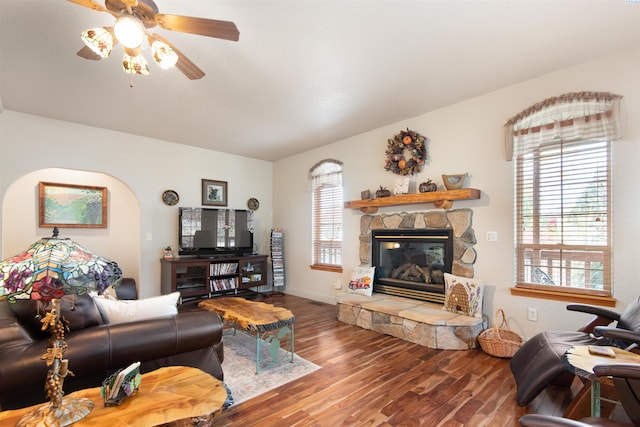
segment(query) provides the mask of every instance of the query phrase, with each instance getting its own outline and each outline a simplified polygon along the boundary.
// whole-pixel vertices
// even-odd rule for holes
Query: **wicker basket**
[[[497,309],[494,321],[494,328],[487,329],[480,333],[478,340],[483,351],[493,356],[505,358],[511,358],[522,345],[523,339],[516,333],[507,328],[506,319],[505,315],[502,309]]]

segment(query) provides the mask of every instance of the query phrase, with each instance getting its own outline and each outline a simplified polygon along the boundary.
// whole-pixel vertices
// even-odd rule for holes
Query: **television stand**
[[[229,254],[225,256],[218,255],[205,258],[195,257],[178,257],[171,259],[161,259],[161,294],[180,292],[179,304],[192,304],[204,299],[228,295],[236,295],[247,292],[252,292],[252,288],[258,288],[268,283],[267,255],[237,255]]]

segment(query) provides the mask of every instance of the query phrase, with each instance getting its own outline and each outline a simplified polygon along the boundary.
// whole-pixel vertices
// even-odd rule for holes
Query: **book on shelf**
[[[210,275],[214,276],[219,275],[235,274],[237,271],[238,263],[212,263],[210,266]]]
[[[211,292],[229,290],[237,288],[236,281],[236,277],[220,279],[215,279],[211,280]]]

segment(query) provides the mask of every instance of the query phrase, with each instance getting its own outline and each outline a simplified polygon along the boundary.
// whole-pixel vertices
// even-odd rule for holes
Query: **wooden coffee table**
[[[123,401],[120,406],[105,406],[100,393],[100,387],[76,391],[67,395],[71,398],[90,398],[94,403],[94,408],[87,417],[73,424],[74,427],[103,425],[108,426],[125,426],[144,427],[162,425],[201,425],[219,414],[228,395],[221,381],[196,368],[176,366],[162,368],[142,375],[142,379],[137,393]],[[31,407],[0,412],[0,426],[14,426],[23,416],[41,405],[35,405]]]
[[[290,362],[294,362],[294,328],[295,318],[292,312],[287,309],[260,302],[252,301],[237,297],[224,297],[205,300],[199,303],[199,307],[217,313],[225,323],[232,323],[234,335],[238,327],[256,337],[256,374],[258,374],[263,366],[260,361],[260,352],[261,344],[265,341],[269,342],[269,348],[272,358],[272,362],[264,367],[273,367],[287,360],[278,361],[278,351],[280,347],[280,340],[289,334],[290,346]]]

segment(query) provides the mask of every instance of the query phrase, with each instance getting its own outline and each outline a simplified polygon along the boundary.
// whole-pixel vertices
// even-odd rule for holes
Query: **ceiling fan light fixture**
[[[81,38],[85,45],[102,58],[107,58],[111,53],[113,46],[113,37],[110,31],[104,27],[99,27],[86,30],[82,32]]]
[[[137,48],[143,43],[145,35],[145,31],[140,20],[135,17],[130,15],[126,15],[117,19],[114,25],[114,31],[116,39],[125,46],[131,48]]]
[[[148,64],[145,58],[140,54],[133,56],[126,51],[124,55],[122,63],[124,71],[129,74],[148,75],[149,73],[149,69]]]
[[[163,42],[159,40],[155,40],[151,45],[151,48],[154,61],[164,70],[174,67],[178,60],[178,55],[168,44]]]

